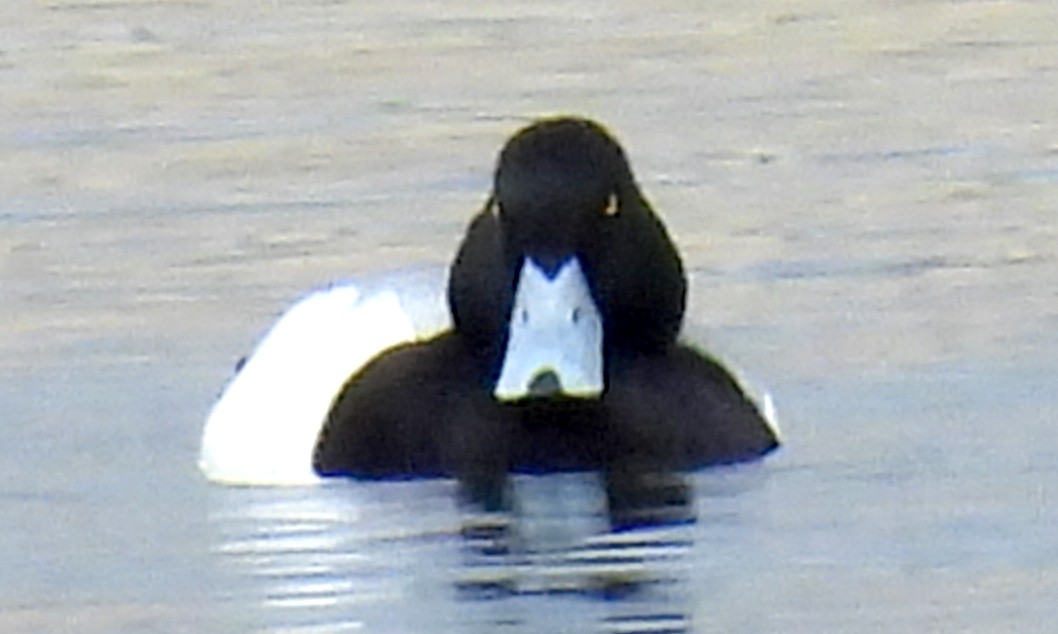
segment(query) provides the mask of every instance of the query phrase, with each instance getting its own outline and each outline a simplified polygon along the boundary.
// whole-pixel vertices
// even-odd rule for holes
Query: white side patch
[[[282,316],[230,382],[208,416],[202,439],[199,467],[209,480],[232,484],[255,485],[290,485],[309,484],[319,480],[311,465],[316,439],[336,394],[350,375],[383,349],[415,338],[415,331],[394,291],[383,291],[364,297],[356,286],[345,285],[314,293],[297,303]]]
[[[527,258],[523,263],[517,285],[509,327],[510,334],[499,379],[493,393],[497,399],[514,400],[529,397],[534,379],[549,371],[558,379],[561,394],[569,396],[586,397],[598,396],[603,390],[603,331],[601,318],[578,259],[572,258],[562,265],[554,279],[550,279],[532,259]]]
[[[446,299],[448,266],[425,266],[372,275],[317,291],[298,301],[281,316],[225,388],[206,419],[198,465],[207,478],[216,482],[244,485],[301,485],[320,481],[312,468],[312,456],[319,431],[336,395],[349,377],[382,351],[397,344],[434,336],[452,325]]]
[[[763,415],[766,421],[776,438],[781,438],[781,432],[779,424],[777,411],[772,397],[770,393],[765,392],[763,398]]]

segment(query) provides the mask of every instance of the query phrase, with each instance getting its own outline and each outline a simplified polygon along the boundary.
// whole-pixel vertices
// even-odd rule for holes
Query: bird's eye
[[[581,316],[581,311],[580,307],[575,307],[571,313],[571,320],[573,324],[578,324],[580,320]]]
[[[618,197],[617,197],[616,193],[611,193],[608,198],[606,206],[604,209],[604,216],[613,216],[617,215],[619,207]]]

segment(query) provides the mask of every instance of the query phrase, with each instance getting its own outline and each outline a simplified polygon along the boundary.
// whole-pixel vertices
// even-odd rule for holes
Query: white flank
[[[429,271],[338,285],[310,294],[287,310],[262,340],[224,390],[206,418],[198,466],[210,481],[242,485],[305,485],[320,481],[312,468],[312,456],[317,437],[335,397],[350,376],[380,352],[395,345],[438,332],[448,326],[447,308],[444,302],[444,271]]]

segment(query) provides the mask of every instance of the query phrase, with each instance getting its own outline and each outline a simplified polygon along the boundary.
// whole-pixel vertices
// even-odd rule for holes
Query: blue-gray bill
[[[509,325],[509,336],[500,375],[493,394],[498,400],[511,401],[534,397],[561,396],[587,398],[599,396],[603,390],[603,332],[601,315],[592,297],[588,283],[578,258],[571,257],[560,265],[554,274],[550,275],[532,258],[525,258],[518,280]]]

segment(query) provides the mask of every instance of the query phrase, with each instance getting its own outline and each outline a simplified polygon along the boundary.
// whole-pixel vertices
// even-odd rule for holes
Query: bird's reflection
[[[507,508],[500,512],[473,498],[474,491],[461,487],[463,572],[456,581],[457,596],[464,601],[505,601],[537,596],[581,598],[597,616],[594,631],[605,633],[690,632],[690,621],[682,598],[685,594],[682,559],[691,545],[694,516],[693,486],[684,474],[673,472],[609,470],[595,473],[513,478],[503,484]],[[517,623],[510,612],[499,610],[494,625],[512,627]]]
[[[513,476],[505,482],[507,510],[486,512],[463,497],[456,482],[440,480],[397,483],[337,483],[322,487],[282,489],[215,489],[209,518],[216,538],[213,548],[223,583],[218,601],[229,606],[233,625],[262,632],[328,632],[351,631],[394,632],[581,632],[585,634],[690,632],[684,579],[686,556],[693,540],[692,486],[680,475],[609,479],[598,472],[541,476]]]

